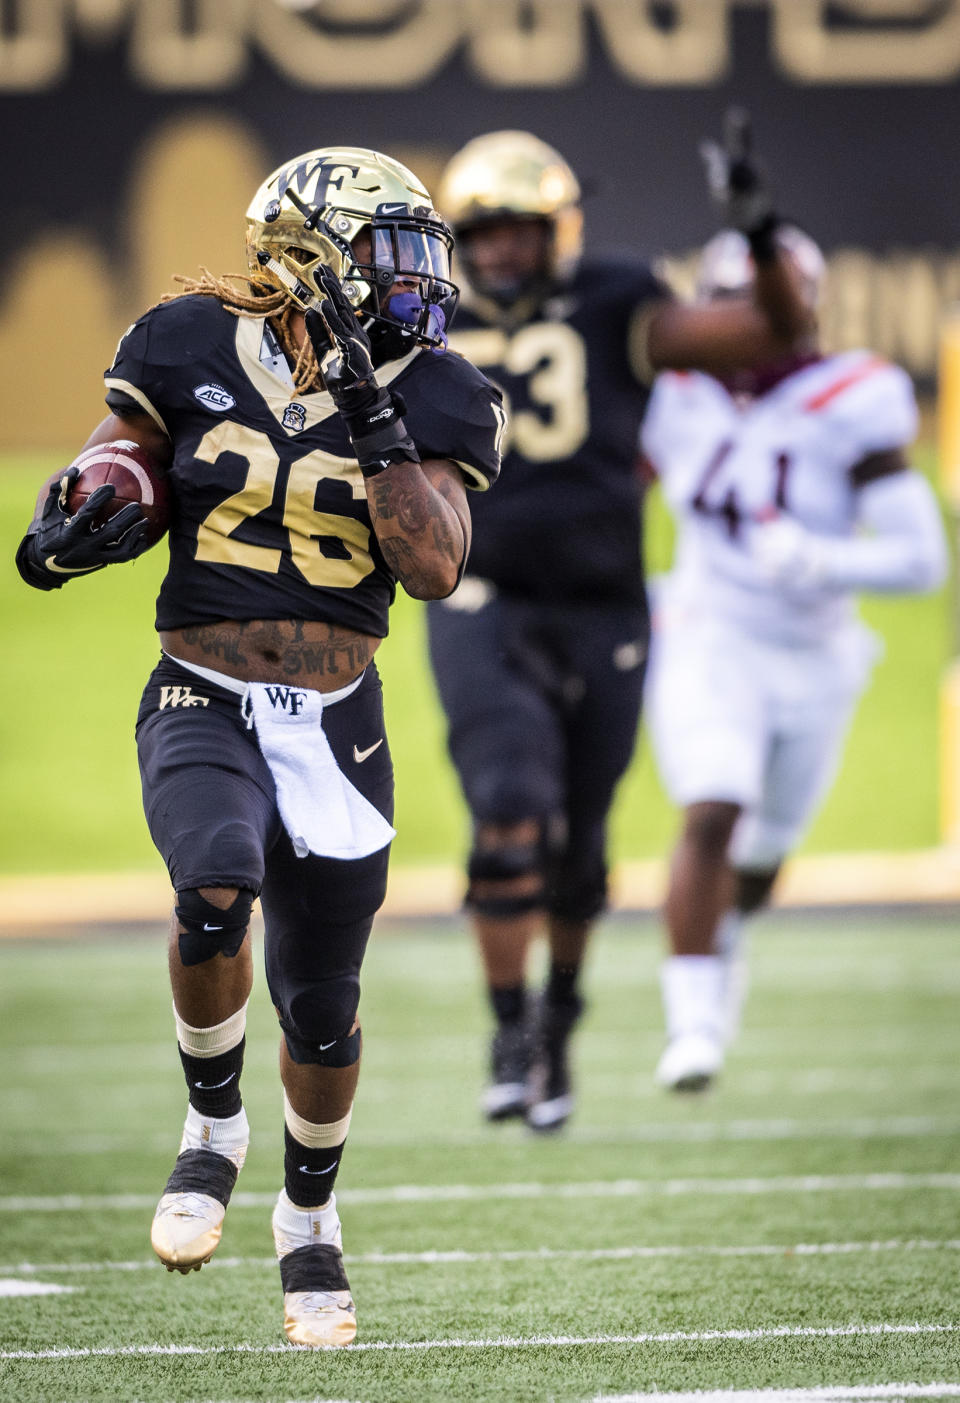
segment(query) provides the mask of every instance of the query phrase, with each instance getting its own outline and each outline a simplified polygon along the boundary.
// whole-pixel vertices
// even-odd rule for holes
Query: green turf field
[[[476,1112],[486,1032],[473,955],[459,927],[385,928],[373,938],[365,976],[365,1068],[339,1189],[347,1264],[359,1312],[358,1343],[345,1352],[295,1352],[284,1344],[269,1222],[282,1156],[275,1022],[259,977],[251,1007],[244,1091],[255,1136],[215,1262],[189,1277],[168,1275],[149,1253],[148,1220],[175,1153],[185,1101],[170,1015],[161,932],[131,932],[110,942],[3,945],[0,961],[0,1398],[21,1403],[349,1400],[354,1403],[548,1403],[703,1389],[836,1388],[843,1399],[871,1385],[907,1399],[917,1386],[960,1385],[960,1116],[956,1098],[960,980],[954,917],[766,918],[754,942],[754,994],[722,1087],[702,1099],[681,1100],[653,1089],[650,1073],[660,1047],[655,926],[615,921],[600,928],[587,981],[591,1004],[576,1051],[582,1105],[564,1138],[532,1139],[519,1126],[482,1127]]]
[[[0,820],[0,873],[141,870],[158,864],[141,815],[132,728],[142,683],[157,657],[152,608],[164,561],[163,545],[131,565],[114,568],[47,595],[23,586],[11,561],[31,512],[38,485],[54,463],[0,461],[0,615],[3,623],[5,691],[0,716],[0,780],[6,800]],[[948,599],[944,596],[867,602],[865,616],[885,637],[886,654],[857,716],[842,775],[805,846],[811,851],[923,848],[937,843],[937,688],[948,645]],[[467,825],[454,776],[446,760],[441,723],[426,662],[422,607],[401,594],[377,662],[384,676],[388,722],[397,775],[397,829],[393,861],[404,863],[455,860],[465,848]],[[613,856],[619,860],[663,855],[669,846],[676,821],[659,788],[648,749],[642,739],[635,764],[622,786],[613,818]],[[648,559],[652,570],[664,567],[669,557],[669,529],[656,494],[648,512]]]

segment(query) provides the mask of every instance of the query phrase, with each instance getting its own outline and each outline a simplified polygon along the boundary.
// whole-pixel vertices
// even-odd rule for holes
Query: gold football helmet
[[[386,155],[365,148],[333,147],[314,150],[290,159],[269,175],[253,197],[246,214],[247,258],[252,271],[288,293],[301,308],[316,307],[321,293],[316,277],[322,264],[330,266],[358,314],[401,331],[409,349],[410,339],[437,346],[457,304],[458,292],[449,275],[453,234],[433,208],[428,190],[408,168]],[[388,308],[398,280],[418,290],[401,298],[402,313],[391,318]],[[363,230],[369,231],[370,251],[362,262],[351,245]]]
[[[547,274],[551,280],[567,280],[575,270],[583,250],[583,222],[580,185],[570,166],[557,151],[527,131],[505,130],[486,134],[470,140],[450,161],[443,175],[438,200],[440,209],[458,235],[484,222],[514,218],[544,219],[551,229]]]

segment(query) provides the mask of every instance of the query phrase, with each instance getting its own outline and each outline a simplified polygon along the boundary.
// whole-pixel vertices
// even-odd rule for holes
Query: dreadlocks
[[[201,267],[201,277],[197,279],[179,275],[173,279],[182,285],[183,291],[163,295],[160,302],[167,302],[181,296],[204,295],[217,297],[228,312],[239,317],[256,317],[267,316],[284,351],[293,363],[294,394],[324,388],[320,368],[310,337],[306,337],[301,346],[294,338],[291,327],[294,314],[300,310],[289,294],[276,288],[265,280],[238,274],[214,275],[205,267]],[[246,287],[233,286],[236,282]]]

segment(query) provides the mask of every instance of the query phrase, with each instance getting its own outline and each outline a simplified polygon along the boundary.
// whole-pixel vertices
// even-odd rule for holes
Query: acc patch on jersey
[[[206,383],[195,387],[193,393],[195,398],[208,408],[216,412],[223,413],[234,407],[236,403],[235,398],[221,385],[214,383]]]
[[[303,405],[296,402],[292,402],[285,407],[281,421],[283,428],[296,432],[302,431],[306,423],[306,411]]]

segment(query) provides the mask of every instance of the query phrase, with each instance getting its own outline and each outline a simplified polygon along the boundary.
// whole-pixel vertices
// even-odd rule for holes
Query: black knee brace
[[[478,849],[475,840],[468,864],[469,882],[465,904],[476,913],[493,917],[507,917],[526,913],[543,905],[545,892],[543,880],[544,854],[542,840]],[[529,875],[537,875],[542,879],[533,889],[522,894],[504,893],[488,893],[478,897],[475,888],[476,882],[510,883],[515,879]]]
[[[254,895],[252,891],[241,888],[230,907],[221,908],[208,901],[195,889],[188,889],[178,892],[175,913],[179,922],[185,929],[178,937],[180,958],[185,967],[203,963],[220,953],[231,958],[238,953],[250,921]]]
[[[328,1042],[308,1042],[301,1037],[281,1018],[281,1025],[289,1054],[294,1063],[315,1065],[333,1068],[344,1068],[354,1065],[360,1058],[362,1041],[359,1025],[352,1033],[340,1038],[335,1038]]]
[[[576,922],[591,921],[604,910],[607,900],[607,872],[603,864],[592,870],[556,871],[550,884],[547,904],[550,914],[561,919]]]

